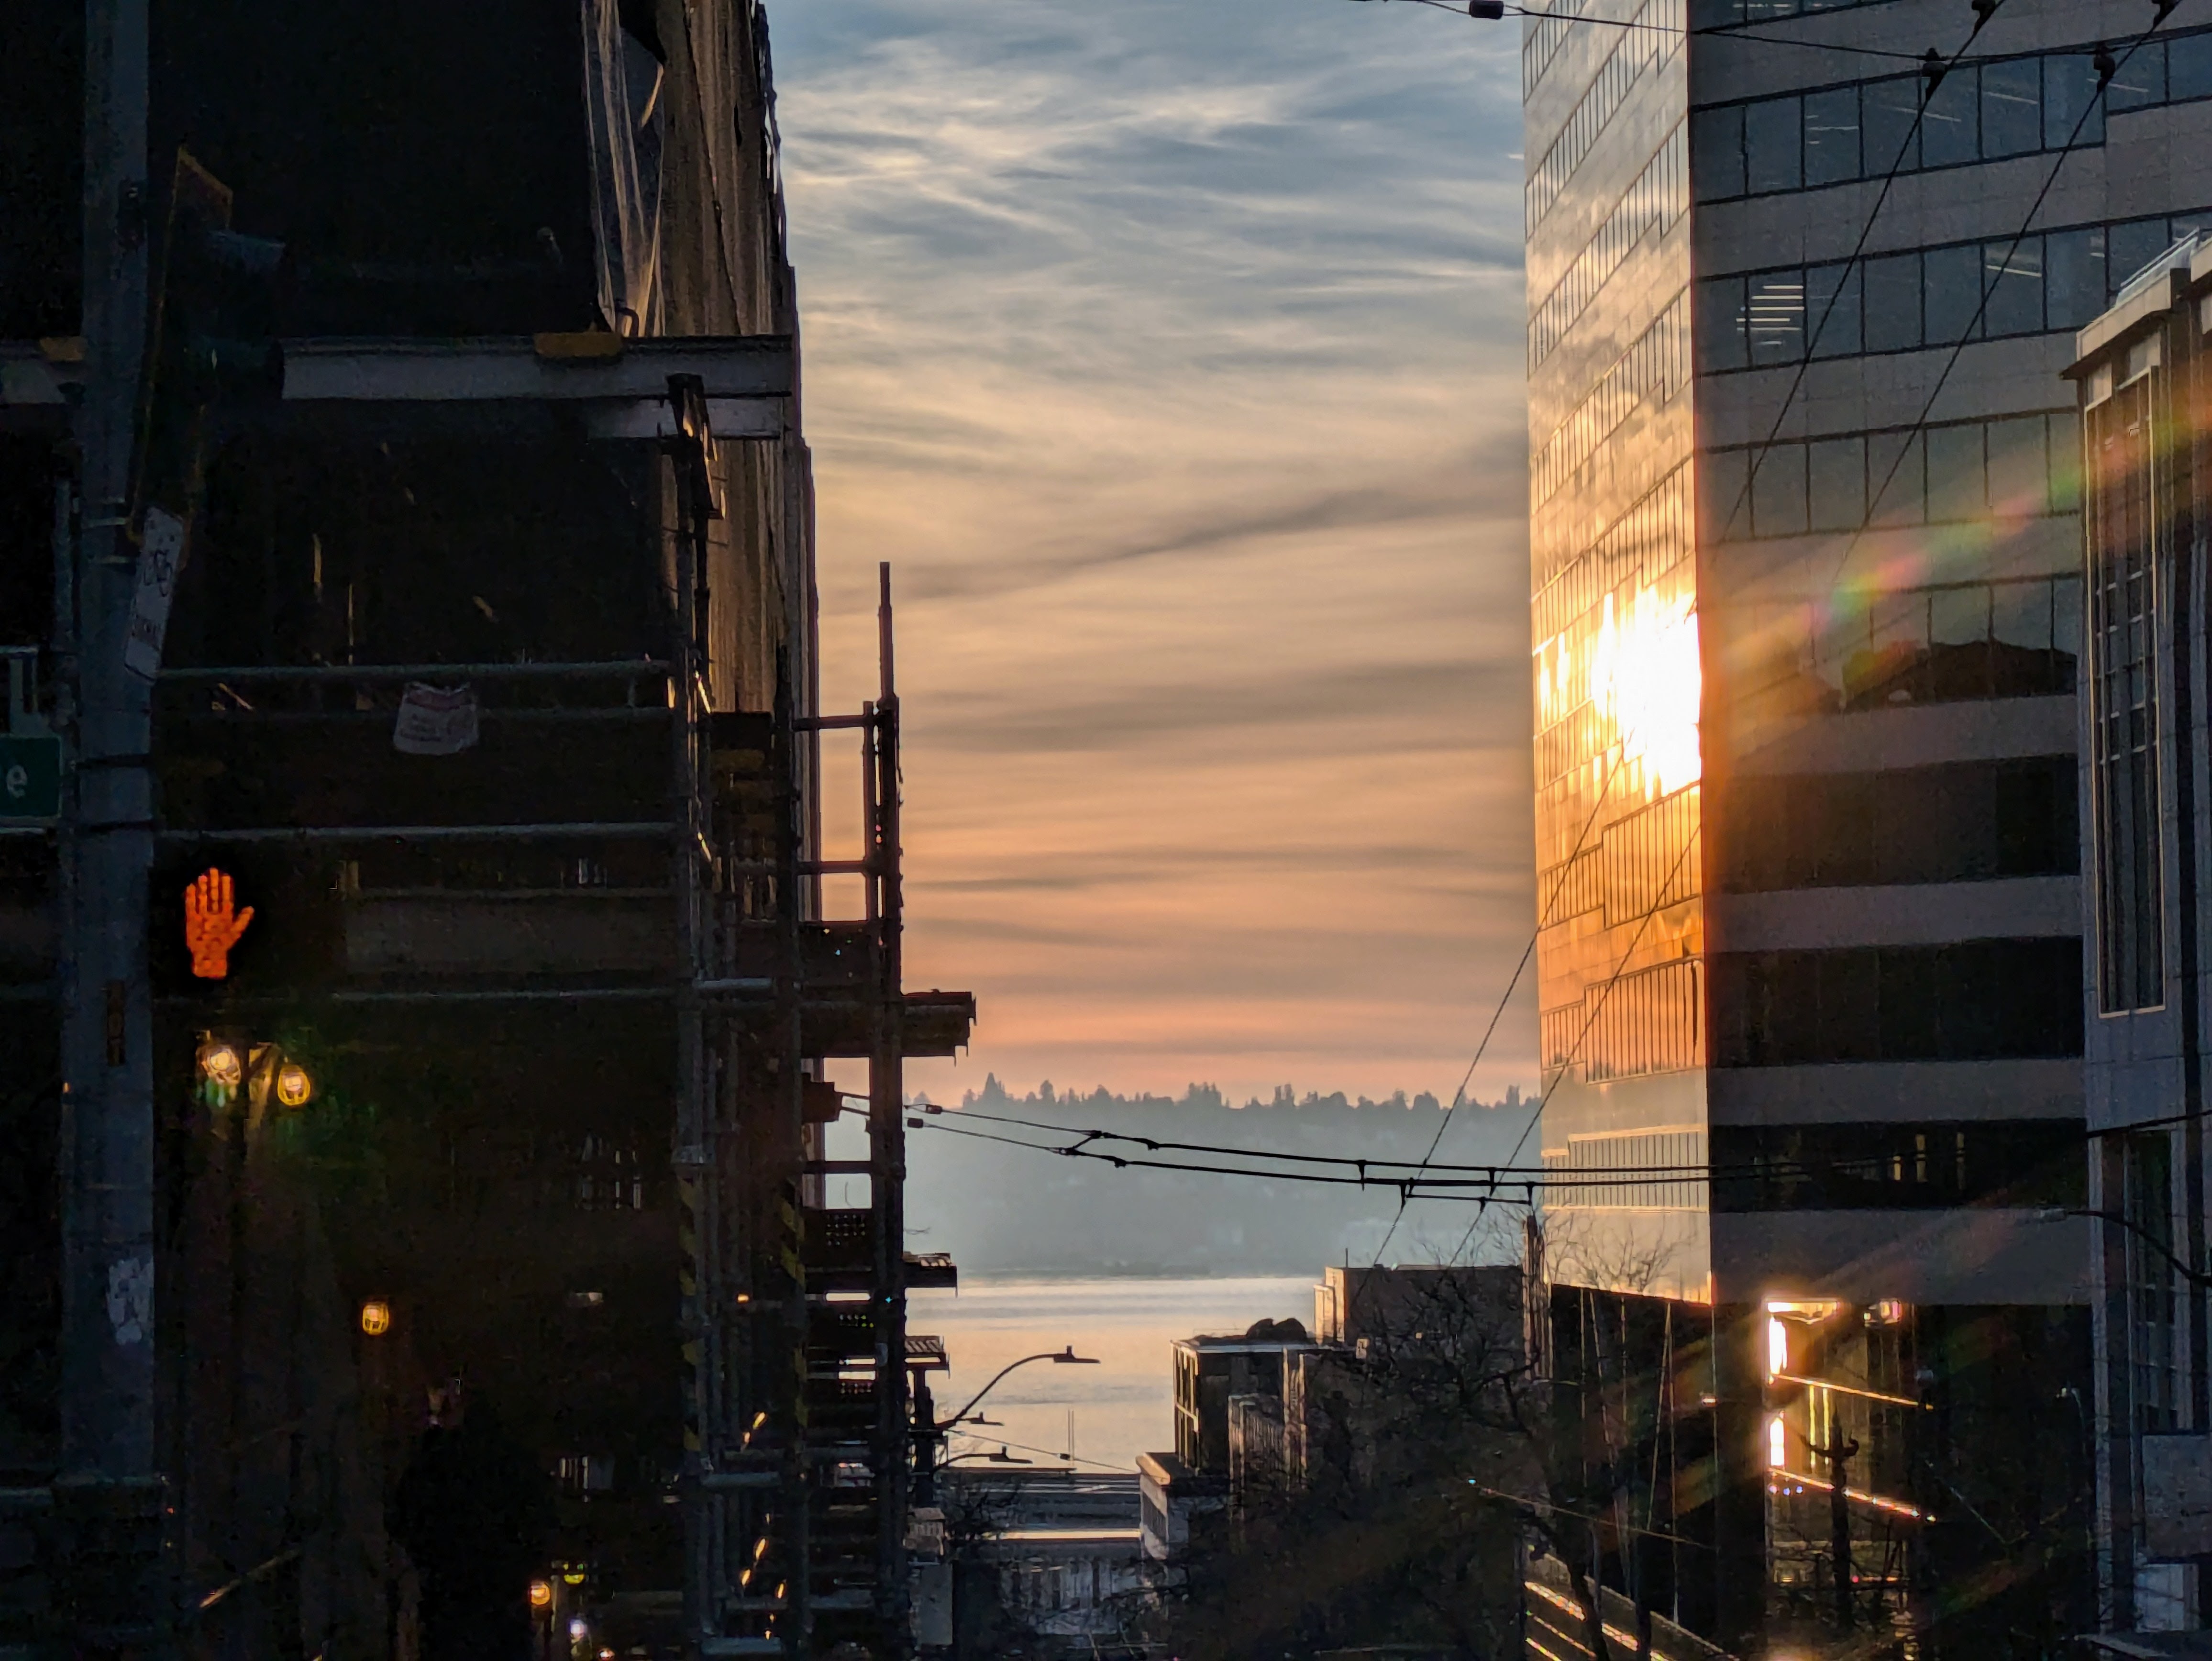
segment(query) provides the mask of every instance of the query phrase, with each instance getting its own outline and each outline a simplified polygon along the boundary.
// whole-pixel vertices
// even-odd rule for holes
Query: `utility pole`
[[[1848,1631],[1855,1623],[1856,1608],[1847,1487],[1848,1463],[1861,1451],[1856,1439],[1844,1439],[1839,1427],[1832,1427],[1829,1447],[1810,1450],[1817,1456],[1828,1461],[1831,1482],[1829,1498],[1834,1608],[1838,1628]]]
[[[158,1581],[162,1509],[155,1445],[154,1127],[147,916],[153,839],[149,751],[151,685],[124,666],[137,581],[138,555],[125,526],[149,301],[149,0],[86,0],[82,323],[87,380],[76,421],[81,514],[76,555],[74,663],[64,666],[72,769],[64,808],[64,1092],[60,1134],[64,1240],[60,1469],[55,1486],[57,1593],[73,1654],[143,1652],[161,1643],[168,1602]]]

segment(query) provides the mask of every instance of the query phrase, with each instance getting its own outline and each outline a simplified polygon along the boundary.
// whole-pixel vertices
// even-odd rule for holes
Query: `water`
[[[919,1291],[910,1294],[909,1328],[945,1338],[953,1371],[931,1379],[939,1414],[949,1415],[980,1390],[999,1369],[1020,1356],[1073,1348],[1079,1355],[1097,1358],[1096,1366],[1033,1363],[1019,1369],[993,1390],[977,1411],[998,1425],[972,1427],[951,1443],[951,1452],[1008,1451],[1044,1467],[1131,1470],[1138,1453],[1173,1448],[1170,1342],[1198,1333],[1241,1332],[1257,1319],[1292,1317],[1312,1325],[1314,1276],[1212,1279],[971,1280],[957,1293]]]

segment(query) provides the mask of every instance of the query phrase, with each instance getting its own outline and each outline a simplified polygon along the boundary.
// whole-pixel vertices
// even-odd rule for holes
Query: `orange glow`
[[[1664,599],[1656,588],[1646,587],[1618,609],[1613,595],[1606,596],[1589,667],[1590,703],[1615,727],[1623,764],[1633,767],[1625,782],[1656,799],[1701,778],[1700,721],[1702,684],[1698,623],[1691,595],[1684,593]]]
[[[548,1581],[542,1579],[534,1579],[529,1585],[529,1602],[533,1608],[543,1609],[550,1605],[553,1598],[553,1588]]]
[[[193,976],[204,979],[222,979],[228,976],[228,952],[237,943],[255,915],[252,906],[235,912],[233,879],[227,873],[212,867],[185,887],[185,940],[191,958]]]
[[[237,1050],[232,1045],[219,1040],[210,1040],[201,1047],[198,1058],[199,1070],[211,1083],[227,1089],[235,1088],[241,1083],[244,1074],[244,1067]]]
[[[362,1304],[360,1315],[360,1326],[364,1334],[373,1336],[382,1335],[390,1329],[392,1313],[388,1303],[381,1299],[373,1299]]]

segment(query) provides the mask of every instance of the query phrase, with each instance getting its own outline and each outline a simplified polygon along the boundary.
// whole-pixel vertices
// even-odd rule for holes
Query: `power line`
[[[1805,351],[1779,404],[1767,436],[1753,452],[1735,501],[1720,523],[1722,530],[1734,524],[1752,493],[1759,466],[1772,450],[1813,362],[1813,346],[1820,338],[1854,269],[1861,266],[1870,234],[1924,123],[1928,103],[1946,74],[1966,58],[1966,50],[2004,1],[1992,0],[1985,10],[1978,5],[1976,21],[1966,43],[1946,61],[1930,64],[1926,88],[1894,161],[1887,170],[1851,252],[1825,301],[1819,319],[1805,338]],[[1846,544],[1836,569],[1838,576],[1873,519],[1875,507],[1889,487],[1908,447],[1926,426],[1938,397],[1972,332],[1985,313],[1993,289],[1985,282],[1974,317],[1951,352],[1918,417],[1903,435],[1880,488],[1870,494],[1861,524]],[[2006,253],[2007,265],[2026,235],[2097,103],[2092,99],[2085,107]],[[1542,1092],[1513,1151],[1516,1159],[1539,1122],[1544,1107],[1563,1079],[1598,1012],[1594,1009],[1552,1083]],[[2179,0],[2160,0],[2153,24],[2130,45],[2120,62],[2124,63],[2169,16]],[[1600,1007],[1623,971],[1637,942],[1632,940],[1600,995]],[[2100,96],[2118,70],[2107,56],[2100,66]],[[1697,842],[1698,832],[1693,830],[1676,863],[1676,869]],[[1460,1244],[1463,1251],[1481,1219],[1479,1214]]]
[[[1917,64],[1925,62],[1924,58],[1908,52],[1826,41],[1800,40],[1749,33],[1749,26],[1717,26],[1686,30],[1669,25],[1531,9],[1517,4],[1502,4],[1494,13],[1482,9],[1482,0],[1455,4],[1454,0],[1410,0],[1475,21],[1499,21],[1507,15],[1580,27],[1605,27],[1662,33],[1675,39],[1705,37],[1800,50],[1816,51]]]
[[[1860,526],[1852,532],[1837,561],[1830,586],[1838,580],[1895,478],[1907,451],[1925,429],[1950,374],[1984,319],[1996,288],[1985,271],[1979,300],[1973,314],[1954,343],[1917,417],[1904,433],[1879,487],[1869,494]],[[2064,147],[2060,150],[2021,226],[2006,246],[2003,269],[2009,271],[2012,259],[2026,238],[2086,125],[2090,113],[2097,107],[2095,98],[2087,101]],[[2136,38],[2116,62],[2100,45],[2098,54],[2099,95],[2102,94],[2120,70],[2148,40],[2179,0],[2165,0],[2153,25]]]
[[[1942,79],[1964,59],[1966,48],[2004,2],[1996,0],[1986,13],[1979,12],[1966,44],[1928,76],[1922,96],[1894,160],[1887,171],[1852,250],[1825,301],[1818,322],[1805,336],[1805,350],[1782,398],[1766,438],[1753,451],[1741,486],[1727,514],[1718,519],[1715,536],[1724,535],[1751,501],[1758,472],[1779,440],[1779,435],[1812,365],[1814,345],[1821,338],[1854,271],[1862,268],[1865,250],[1872,232],[1909,155],[1913,153],[1925,120],[1928,105]]]
[[[1568,1075],[1583,1041],[1595,1025],[1613,989],[1625,972],[1651,919],[1664,906],[1657,900],[1638,918],[1637,929],[1599,993],[1599,996],[1550,1083],[1540,1094],[1508,1159],[1517,1159],[1528,1137],[1534,1129],[1551,1096]],[[1691,832],[1656,892],[1663,897],[1692,850],[1698,847],[1702,822]],[[1486,1204],[1480,1209],[1447,1262],[1454,1262],[1465,1251],[1486,1214]],[[1533,1210],[1534,1202],[1532,1193],[1528,1203]]]
[[[1173,1142],[1119,1133],[1085,1132],[1039,1122],[1000,1120],[1047,1132],[1079,1135],[1078,1141],[1062,1144],[1031,1141],[927,1120],[915,1128],[1062,1157],[1090,1159],[1122,1168],[1138,1168],[1383,1189],[1439,1190],[1422,1197],[1463,1197],[1467,1190],[1527,1189],[1538,1186],[1577,1189],[1642,1186],[1665,1181],[1782,1180],[1856,1174],[1875,1178],[1898,1157],[1891,1151],[1879,1151],[1829,1159],[1769,1159],[1725,1165],[1705,1162],[1575,1168],[1508,1164],[1433,1166],[1454,1176],[1390,1174],[1412,1168],[1413,1161],[1379,1161],[1360,1156],[1277,1153],[1267,1150]],[[1241,1159],[1317,1163],[1361,1168],[1361,1175],[1222,1165],[1118,1155],[1086,1147],[1087,1141],[1102,1139],[1126,1141],[1163,1152],[1216,1151]]]
[[[1127,1468],[1074,1454],[986,1437],[976,1436],[968,1432],[958,1432],[958,1436],[982,1443],[987,1446],[994,1444],[1002,1449],[1017,1448],[1027,1452],[1042,1454],[1063,1464],[1086,1464],[1101,1470],[1126,1475]],[[975,1450],[951,1456],[956,1458],[974,1457]],[[1051,1469],[1048,1467],[1031,1467],[1038,1469]]]
[[[1491,1031],[1494,1031],[1498,1019],[1535,947],[1543,929],[1548,924],[1550,910],[1565,885],[1566,868],[1578,855],[1609,791],[1613,776],[1625,756],[1628,734],[1622,734],[1613,763],[1566,861],[1562,863],[1560,879],[1554,885],[1553,894],[1542,914],[1510,981],[1483,1041],[1482,1048],[1477,1050],[1478,1063],[1483,1049],[1486,1049]],[[1868,216],[1850,258],[1844,266],[1845,276],[1862,256],[1875,221],[1883,207],[1923,122],[1928,97],[1924,94],[1915,112],[1913,122],[1895,158],[1887,173],[1875,203]],[[1561,1073],[1554,1078],[1553,1084],[1543,1090],[1526,1126],[1516,1143],[1514,1157],[1517,1157],[1528,1137],[1540,1117],[1543,1106],[1565,1074],[1565,1067],[1571,1065],[1574,1056],[1578,1053],[1582,1039],[1601,1010],[1604,1001],[1609,995],[1612,986],[1618,979],[1650,919],[1651,914],[1647,912],[1639,921],[1637,936],[1601,993],[1598,1008],[1593,1009],[1590,1018],[1570,1050],[1566,1062],[1563,1063]],[[1723,525],[1733,523],[1749,496],[1759,463],[1776,442],[1790,407],[1802,386],[1805,374],[1810,362],[1809,340],[1818,338],[1817,333],[1809,337],[1807,356],[1799,365],[1797,372],[1784,398],[1767,439],[1756,453],[1749,466],[1737,501],[1732,507]],[[1986,10],[1977,6],[1977,20],[1966,42],[1944,66],[1945,72],[1959,62],[1983,27],[2002,3],[2004,0],[1991,0]],[[1578,18],[1562,18],[1560,14],[1547,12],[1531,12],[1523,8],[1513,6],[1512,9],[1525,15],[1559,19],[1568,21],[1604,22],[1611,20],[1588,20]],[[1823,329],[1842,289],[1841,281],[1829,297],[1820,319],[1820,326]],[[1404,1208],[1402,1202],[1398,1218],[1395,1218],[1377,1252],[1376,1262],[1380,1262],[1380,1254],[1388,1245],[1402,1218]],[[1677,871],[1691,849],[1696,846],[1698,833],[1694,830],[1674,866]],[[1443,1135],[1449,1123],[1449,1112],[1446,1123],[1439,1126],[1437,1135],[1431,1148],[1431,1154],[1441,1141]],[[1931,95],[1935,86],[1941,79],[1940,73],[1933,77],[1928,90]],[[1467,1239],[1471,1239],[1474,1226],[1471,1226],[1462,1244],[1463,1250]],[[1736,38],[1759,40],[1765,37],[1744,35]],[[1423,3],[1439,3],[1441,0],[1423,0]],[[1472,1078],[1474,1066],[1471,1062],[1468,1077]],[[1663,894],[1666,887],[1663,884],[1660,891]],[[1674,878],[1670,872],[1668,884]],[[1897,54],[1909,58],[1910,54]],[[1454,1106],[1458,1102],[1455,1094]],[[1481,1220],[1478,1215],[1476,1225]],[[1929,56],[1934,56],[1932,48]]]

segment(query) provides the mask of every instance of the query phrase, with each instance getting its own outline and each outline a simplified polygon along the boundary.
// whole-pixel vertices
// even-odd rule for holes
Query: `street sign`
[[[52,735],[0,736],[0,821],[54,821],[60,816],[62,751],[60,738]]]

